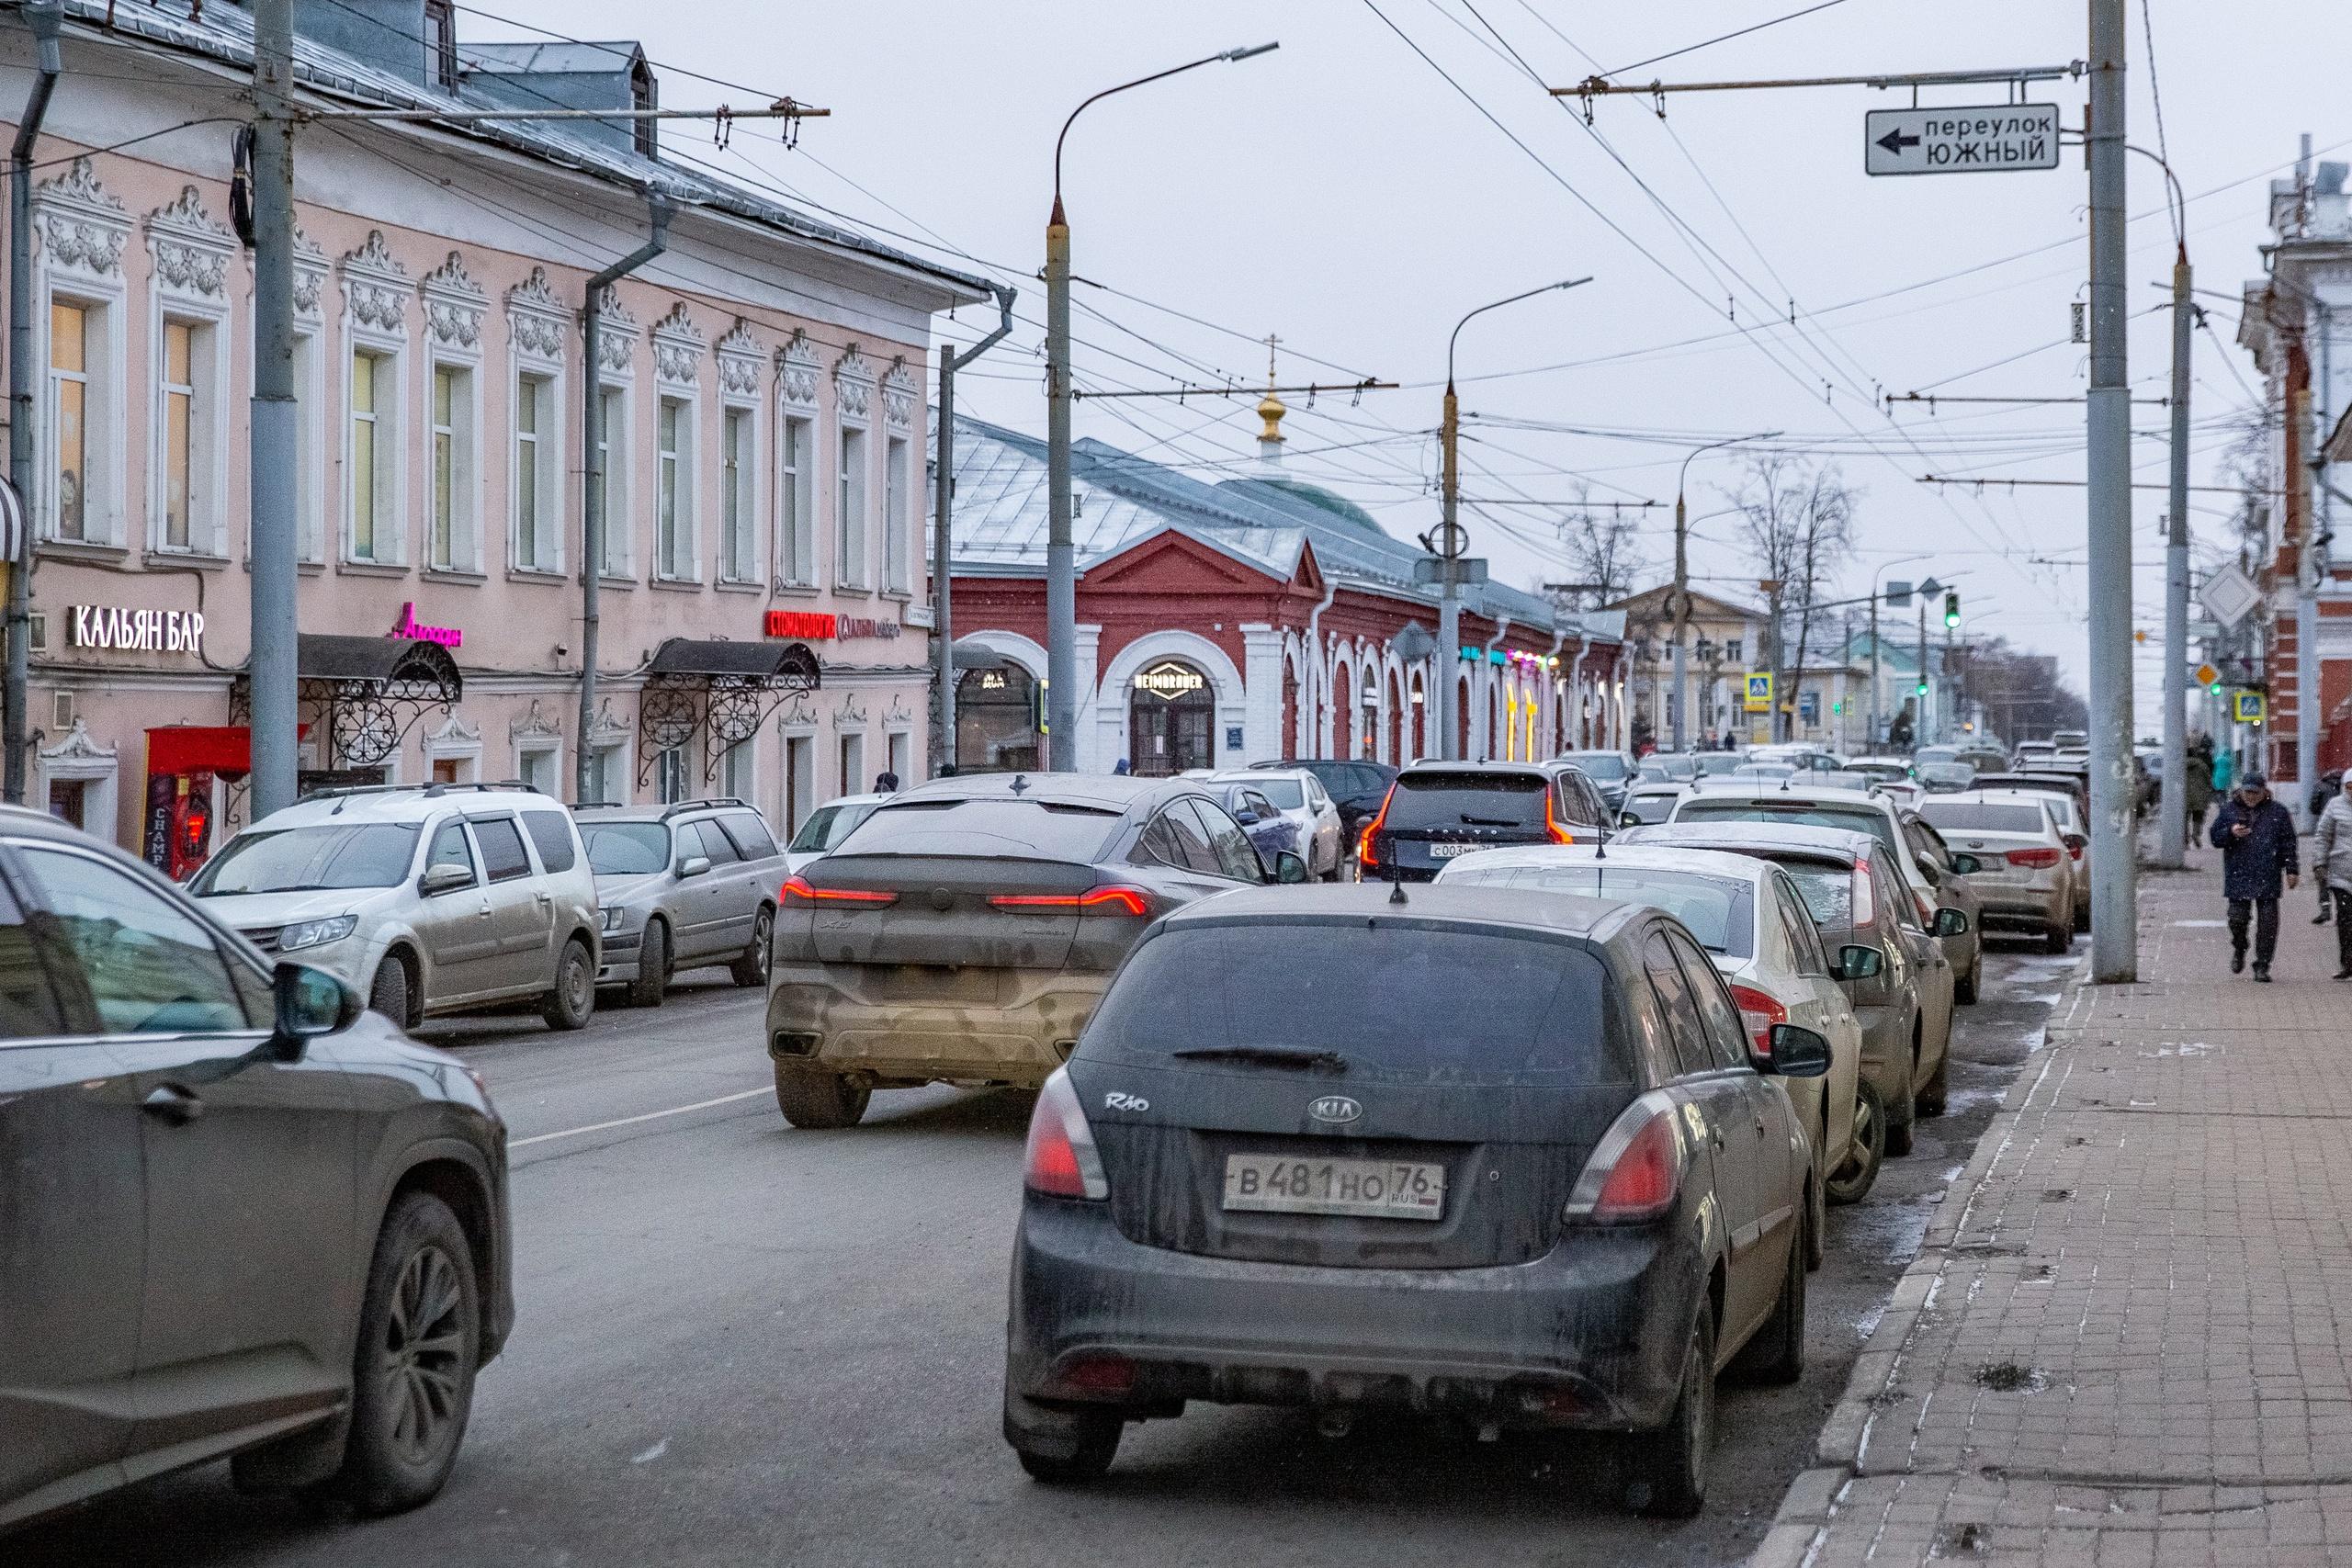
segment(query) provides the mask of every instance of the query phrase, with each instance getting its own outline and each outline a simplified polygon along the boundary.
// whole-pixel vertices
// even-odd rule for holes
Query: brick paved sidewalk
[[[2046,1564],[2352,1564],[2352,981],[2335,985],[2334,929],[2309,924],[2315,907],[2309,882],[2285,899],[2275,985],[2229,976],[2217,852],[2199,851],[2188,872],[2143,879],[2141,985],[2075,988],[1945,1202],[1821,1437],[1818,1465],[1792,1484],[1756,1568],[1963,1561]]]

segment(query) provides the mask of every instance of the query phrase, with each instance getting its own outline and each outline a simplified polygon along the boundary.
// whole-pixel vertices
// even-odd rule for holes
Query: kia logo
[[[1358,1120],[1363,1114],[1363,1105],[1350,1097],[1334,1095],[1318,1098],[1309,1104],[1308,1112],[1313,1119],[1329,1123],[1348,1123]]]

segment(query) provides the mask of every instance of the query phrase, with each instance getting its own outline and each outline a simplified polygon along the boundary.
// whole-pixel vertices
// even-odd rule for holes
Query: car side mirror
[[[1939,887],[1943,878],[1942,869],[1932,861],[1922,856],[1914,856],[1920,874],[1929,887]]]
[[[1944,906],[1937,910],[1932,930],[1937,938],[1964,935],[1971,928],[1969,917],[1962,909]]]
[[[276,965],[273,975],[273,1030],[270,1043],[274,1055],[284,1061],[299,1060],[309,1040],[347,1029],[356,1021],[366,1004],[356,990],[326,971],[285,960]]]
[[[1297,854],[1285,851],[1276,852],[1274,881],[1281,884],[1304,884],[1309,879],[1306,864]]]
[[[1883,966],[1883,955],[1877,947],[1857,944],[1847,944],[1838,949],[1838,957],[1831,971],[1833,978],[1843,981],[1871,978],[1881,974]]]
[[[2073,831],[2067,831],[2062,834],[2062,840],[2070,851],[2078,852],[2086,848],[2089,841],[2086,835]]]
[[[419,889],[422,896],[432,897],[473,886],[473,873],[467,867],[446,863],[429,866],[420,878]]]
[[[1772,1026],[1768,1036],[1770,1048],[1769,1057],[1755,1060],[1758,1070],[1790,1077],[1819,1077],[1829,1072],[1832,1052],[1828,1040],[1818,1032],[1795,1024],[1781,1023]]]
[[[707,856],[695,855],[685,858],[678,867],[678,874],[683,878],[693,878],[706,874],[711,870],[711,862]]]
[[[1983,871],[1983,862],[1979,857],[1970,853],[1955,852],[1952,855],[1952,869],[1956,874],[1970,875]]]
[[[1255,826],[1261,819],[1259,815],[1253,811],[1245,809],[1235,812],[1235,821],[1244,827]]]
[[[1633,811],[1624,811],[1620,814],[1619,820],[1619,825],[1624,827],[1634,827],[1642,825],[1642,818]]]

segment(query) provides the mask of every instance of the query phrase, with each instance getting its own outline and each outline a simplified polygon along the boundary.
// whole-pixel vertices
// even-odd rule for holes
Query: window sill
[[[752,580],[720,578],[713,585],[718,592],[735,593],[754,594],[763,592],[762,584]]]
[[[560,568],[545,568],[514,566],[507,569],[507,576],[511,579],[555,584],[562,584],[571,581],[569,574]]]
[[[420,578],[425,581],[479,585],[488,582],[488,574],[478,570],[444,567],[427,567],[419,571]]]
[[[904,589],[884,589],[879,595],[884,599],[901,604],[910,604],[914,598],[911,591]]]
[[[803,598],[817,598],[824,592],[815,583],[787,581],[780,579],[771,581],[769,592],[772,595]]]
[[[142,553],[140,564],[150,569],[183,567],[211,570],[225,570],[231,563],[229,558],[202,551],[150,548]]]
[[[605,572],[598,574],[597,580],[602,587],[615,589],[633,589],[640,585],[633,576]]]
[[[400,578],[411,575],[411,569],[403,564],[400,564],[353,559],[344,559],[336,563],[334,570],[339,574],[379,578]]]
[[[126,547],[92,541],[79,541],[44,538],[38,542],[38,554],[62,559],[81,559],[94,561],[118,562],[128,558],[129,551]]]
[[[870,599],[876,596],[876,590],[870,586],[846,583],[837,583],[833,591],[838,595],[853,595]]]
[[[650,585],[654,590],[676,592],[700,592],[704,585],[698,580],[658,576],[651,580]]]

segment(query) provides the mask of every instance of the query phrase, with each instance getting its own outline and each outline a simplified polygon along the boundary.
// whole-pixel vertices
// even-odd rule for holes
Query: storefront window
[[[1041,763],[1036,685],[1025,669],[1008,663],[1001,667],[967,670],[958,676],[956,690],[956,761],[960,773],[1035,771]]]
[[[1151,665],[1134,675],[1131,694],[1128,760],[1132,773],[1141,776],[1169,776],[1214,764],[1215,695],[1204,674],[1182,660],[1166,660]]]

